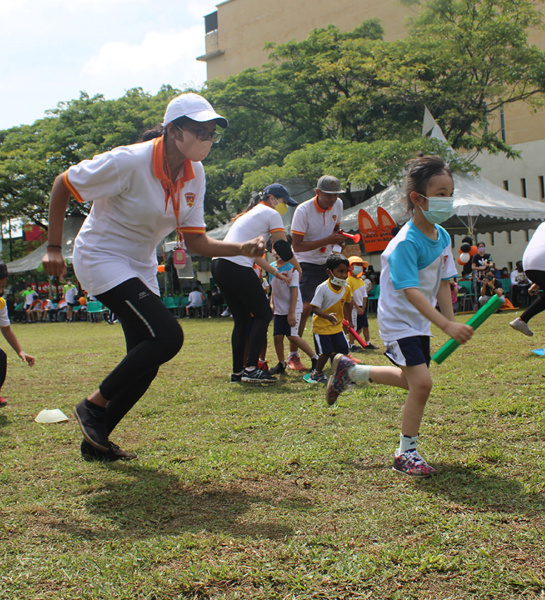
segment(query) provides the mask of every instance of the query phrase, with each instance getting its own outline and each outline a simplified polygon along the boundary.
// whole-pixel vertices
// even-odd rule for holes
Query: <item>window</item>
[[[509,191],[509,182],[508,180],[504,180],[503,183],[503,188],[507,191]]]
[[[525,178],[521,178],[521,195],[525,198],[527,197],[526,180]]]
[[[205,21],[205,33],[207,34],[217,30],[218,28],[218,15],[217,11],[216,11],[204,17]]]
[[[539,176],[539,180],[541,197],[543,199],[545,199],[545,180],[544,176]]]
[[[500,111],[500,117],[501,137],[503,142],[506,142],[505,118],[505,116],[503,106],[501,106]]]

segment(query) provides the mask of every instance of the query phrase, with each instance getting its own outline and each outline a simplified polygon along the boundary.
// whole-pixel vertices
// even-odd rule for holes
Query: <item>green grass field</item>
[[[291,371],[275,387],[229,385],[231,319],[181,320],[187,340],[181,353],[163,368],[150,390],[115,431],[111,440],[140,454],[136,463],[86,463],[79,455],[80,436],[71,407],[93,389],[123,355],[122,328],[101,323],[13,325],[26,351],[38,358],[33,370],[20,363],[3,340],[9,358],[8,377],[2,392],[10,403],[0,414],[0,598],[12,600],[337,599],[545,599],[545,361],[530,352],[545,345],[545,320],[538,316],[531,324],[535,338],[525,337],[507,327],[514,314],[494,314],[476,333],[473,340],[440,365],[431,367],[435,385],[421,431],[420,453],[441,472],[434,480],[414,481],[390,470],[398,439],[404,391],[384,387],[356,388],[342,395],[337,405],[327,408],[323,386],[309,385]],[[67,422],[42,426],[33,421],[43,408],[61,408],[71,419]],[[366,353],[371,364],[388,364],[380,350]],[[431,344],[434,351],[446,340],[440,331]],[[371,321],[374,342],[378,342],[376,319]]]

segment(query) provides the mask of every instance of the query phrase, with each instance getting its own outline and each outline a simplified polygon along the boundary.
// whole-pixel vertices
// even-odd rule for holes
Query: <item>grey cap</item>
[[[345,192],[341,188],[339,180],[335,176],[324,175],[319,178],[317,185],[317,189],[323,193],[334,194],[339,194]]]

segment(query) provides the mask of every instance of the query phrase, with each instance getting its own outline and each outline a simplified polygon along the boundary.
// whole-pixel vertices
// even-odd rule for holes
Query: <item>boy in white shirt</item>
[[[290,263],[283,261],[273,249],[272,254],[276,261],[271,264],[281,273],[286,273],[290,278],[289,284],[275,277],[270,277],[271,293],[271,306],[274,316],[274,326],[273,330],[274,344],[279,363],[269,370],[271,374],[280,374],[285,372],[287,366],[285,358],[284,345],[284,337],[288,337],[289,341],[308,355],[312,362],[313,370],[317,362],[318,356],[313,350],[309,343],[299,336],[299,328],[303,306],[299,284],[300,278],[299,274]],[[290,235],[287,241],[291,244]]]

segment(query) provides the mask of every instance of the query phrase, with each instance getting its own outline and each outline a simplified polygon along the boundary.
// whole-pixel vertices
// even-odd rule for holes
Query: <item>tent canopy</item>
[[[461,173],[454,173],[454,215],[442,225],[452,234],[496,232],[535,228],[545,220],[545,204],[518,196],[495,185],[482,177]],[[400,226],[410,219],[403,201],[403,190],[400,184],[393,184],[370,199],[345,211],[342,220],[342,228],[347,231],[358,231],[358,211],[362,208],[375,218],[378,206],[382,206]]]
[[[64,224],[62,246],[63,256],[68,262],[72,262],[73,248],[74,241],[84,221],[84,217],[74,217],[67,218]],[[24,257],[7,264],[9,273],[18,273],[33,270],[38,268],[46,251],[47,243],[45,243]]]

